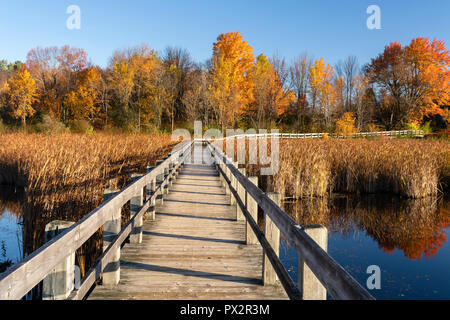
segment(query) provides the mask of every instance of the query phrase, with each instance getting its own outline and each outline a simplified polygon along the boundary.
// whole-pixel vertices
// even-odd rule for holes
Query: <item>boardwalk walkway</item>
[[[245,245],[245,221],[236,221],[236,207],[230,205],[230,196],[225,194],[225,190],[221,185],[216,167],[208,164],[186,164],[164,198],[163,205],[156,206],[156,221],[145,221],[143,228],[143,242],[139,244],[127,244],[122,248],[120,261],[121,279],[118,286],[97,286],[90,295],[88,299],[255,299],[288,299],[281,286],[263,286],[261,278],[262,272],[262,249],[260,245]],[[198,157],[205,147],[196,143],[193,156]]]

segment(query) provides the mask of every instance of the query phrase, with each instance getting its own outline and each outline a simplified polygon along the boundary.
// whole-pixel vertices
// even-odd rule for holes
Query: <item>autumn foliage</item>
[[[355,119],[356,121],[355,115],[351,112],[346,112],[336,122],[336,132],[340,135],[347,137],[350,137],[358,131],[355,127]]]
[[[363,67],[359,67],[356,57],[350,56],[332,66],[322,58],[314,59],[306,53],[296,57],[291,63],[276,54],[270,58],[261,52],[257,54],[239,31],[219,34],[212,46],[212,58],[203,64],[196,64],[185,49],[169,47],[163,52],[158,52],[146,45],[139,46],[114,52],[106,69],[93,65],[83,49],[67,46],[59,47],[35,48],[29,52],[24,66],[18,61],[14,65],[2,60],[0,66],[0,115],[4,123],[14,126],[16,121],[24,126],[29,122],[36,124],[42,122],[59,123],[59,127],[72,128],[75,123],[82,123],[92,129],[119,129],[135,133],[173,130],[178,125],[186,127],[195,120],[202,120],[205,127],[234,128],[279,128],[284,131],[343,133],[348,135],[355,130],[362,131],[404,129],[431,123],[432,128],[445,129],[450,120],[450,54],[443,41],[417,37],[405,46],[398,42],[389,43],[380,54]],[[350,112],[354,118],[353,128],[347,124]]]

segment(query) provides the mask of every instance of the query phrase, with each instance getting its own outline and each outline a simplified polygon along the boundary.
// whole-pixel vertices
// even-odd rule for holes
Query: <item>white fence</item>
[[[344,138],[346,137],[335,134],[321,133],[262,133],[258,134],[243,134],[226,137],[227,138],[216,139],[214,140],[219,140],[229,138],[245,138],[267,137],[290,138],[299,138],[308,139],[321,138],[325,135],[334,138]],[[366,137],[372,137],[383,136],[394,137],[401,136],[420,137],[420,138],[424,137],[424,131],[420,130],[402,130],[398,131],[391,131],[369,132],[365,132],[353,134],[351,138]]]

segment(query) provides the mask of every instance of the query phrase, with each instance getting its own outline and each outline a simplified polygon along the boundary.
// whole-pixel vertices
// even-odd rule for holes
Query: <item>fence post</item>
[[[147,220],[155,220],[155,210],[156,200],[154,196],[152,203],[151,201],[149,208],[143,217]],[[151,198],[155,192],[156,188],[156,178],[153,178],[149,184],[147,186],[146,190],[147,194],[146,199],[147,200]],[[151,166],[147,166],[147,173],[151,172],[155,167]]]
[[[303,300],[326,300],[326,290],[325,288],[306,264],[303,259],[301,255],[299,255],[298,270],[298,287],[302,293]],[[323,250],[327,251],[328,234],[325,226],[319,225],[306,225],[301,227]]]
[[[247,208],[250,214],[256,223],[258,223],[258,205],[256,201],[246,192],[247,204]],[[246,242],[248,245],[253,244],[258,244],[259,242],[255,234],[250,226],[248,222],[246,224]],[[259,177],[255,176],[254,177],[250,177],[248,178],[254,185],[258,187],[258,178]]]
[[[144,203],[144,197],[143,188],[140,188],[135,196],[130,199],[130,220],[140,210]],[[130,237],[130,243],[142,243],[142,232],[143,218],[142,216],[134,221],[134,227],[131,232]],[[142,174],[132,174],[131,179],[132,184],[139,179],[144,175]]]
[[[161,188],[156,197],[156,204],[158,204],[162,205],[163,203],[163,188],[164,174],[164,170],[162,170],[162,172],[156,176],[156,185],[157,189],[160,185]],[[156,162],[156,166],[159,167],[163,162],[163,160],[157,160]],[[161,170],[161,168],[157,168],[160,170]]]
[[[237,178],[236,181],[236,190],[239,197],[246,207],[247,207],[246,194],[245,189],[242,185],[242,184],[237,181]],[[243,220],[245,221],[246,220],[241,209],[239,205],[236,205],[236,220],[240,221]],[[239,170],[245,177],[246,173],[246,169],[244,168],[240,168]]]
[[[110,244],[115,240],[116,236],[120,233],[121,229],[121,208],[116,208],[109,220],[104,223],[103,228],[103,251],[105,251]],[[105,267],[103,273],[103,277],[102,281],[103,285],[117,285],[120,280],[120,246],[114,253],[111,260]],[[104,192],[104,202],[111,198],[121,190],[116,190],[106,189]]]
[[[42,300],[63,300],[67,298],[74,288],[75,272],[75,252],[69,254],[69,256],[53,269],[43,280],[43,285]],[[73,225],[74,222],[56,220],[49,223],[45,226],[45,242],[49,241]]]
[[[279,255],[280,231],[275,224],[270,218],[268,214],[264,213],[264,233],[267,240],[275,252],[278,257]],[[277,280],[277,275],[270,262],[266,255],[264,255],[263,264],[263,281],[264,285],[272,285],[276,284]],[[268,197],[273,201],[279,206],[281,205],[281,197],[280,193],[267,193]]]

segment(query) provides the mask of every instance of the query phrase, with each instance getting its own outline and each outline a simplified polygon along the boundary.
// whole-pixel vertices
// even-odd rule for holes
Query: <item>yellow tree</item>
[[[253,73],[254,59],[253,50],[238,32],[231,32],[220,35],[213,47],[213,72],[212,70],[213,78],[210,90],[211,97],[214,102],[216,109],[216,113],[220,118],[218,119],[221,124],[223,129],[226,124],[236,125],[237,117],[244,113],[246,108],[253,100]]]
[[[12,116],[18,119],[21,118],[24,127],[26,127],[26,118],[34,115],[36,111],[33,107],[33,103],[37,100],[36,87],[36,82],[31,76],[27,69],[24,69],[18,72],[12,77],[8,80],[7,85],[7,91],[9,98],[10,104],[13,108],[12,112]]]
[[[135,129],[140,132],[142,123],[143,122],[148,124],[155,113],[153,107],[154,97],[156,90],[155,83],[156,85],[157,69],[161,63],[153,50],[146,46],[142,46],[137,48],[130,60],[130,63],[134,71],[134,83],[132,93],[131,105],[133,109],[135,117]]]
[[[310,87],[310,93],[311,103],[314,110],[317,106],[318,102],[324,102],[324,99],[327,99],[331,93],[330,87],[334,72],[332,67],[328,64],[325,66],[323,57],[319,60],[316,60],[314,65],[310,66],[308,78]]]
[[[332,80],[334,72],[333,67],[328,64],[326,65],[324,64],[324,60],[322,57],[320,60],[316,60],[314,64],[310,68],[308,77],[310,86],[310,93],[311,103],[313,110],[316,110],[318,105],[320,106],[320,112],[324,115],[326,120],[326,124],[329,125],[331,120],[332,108],[335,104],[334,105],[336,95],[332,84]]]
[[[354,114],[351,112],[346,112],[336,122],[336,132],[340,135],[348,137],[350,137],[358,131],[355,127],[355,122],[356,118]]]
[[[112,59],[110,69],[109,69],[107,78],[111,89],[112,99],[111,98],[112,106],[110,114],[115,124],[124,127],[128,127],[130,118],[130,103],[134,85],[134,79],[135,71],[133,66],[127,58],[120,54],[116,54]]]
[[[69,92],[66,96],[64,102],[67,108],[71,111],[72,115],[75,120],[81,120],[85,119],[91,121],[95,120],[100,111],[100,107],[97,103],[99,92],[99,88],[101,81],[101,75],[99,70],[93,67],[89,67],[79,72],[77,84],[75,90]]]

